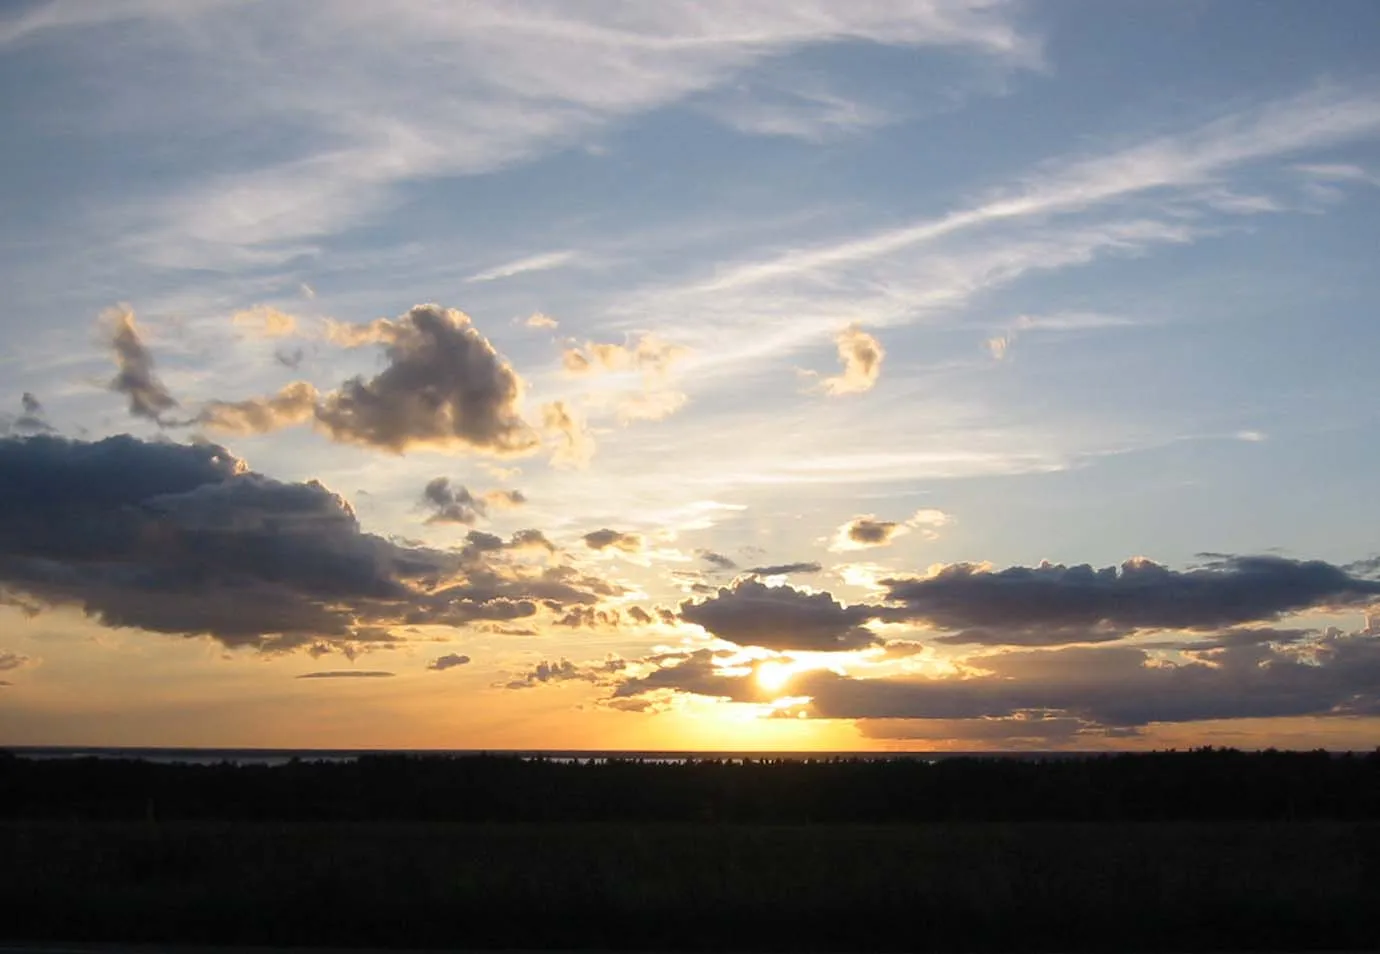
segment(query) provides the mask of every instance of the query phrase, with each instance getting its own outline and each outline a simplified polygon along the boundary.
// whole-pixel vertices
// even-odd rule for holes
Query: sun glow
[[[792,668],[785,664],[772,660],[767,660],[757,666],[755,672],[755,678],[758,685],[768,693],[777,693],[784,689],[793,674]]]

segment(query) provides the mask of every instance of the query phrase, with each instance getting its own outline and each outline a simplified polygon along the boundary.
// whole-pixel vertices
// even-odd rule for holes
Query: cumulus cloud
[[[552,456],[552,463],[561,466],[577,468],[587,466],[595,452],[596,442],[584,423],[566,402],[556,401],[543,405],[543,425],[546,432],[555,438],[556,446]]]
[[[227,646],[279,651],[319,644],[365,645],[395,640],[398,627],[429,625],[463,626],[476,620],[511,621],[535,616],[540,601],[562,605],[595,602],[614,587],[574,571],[557,577],[510,562],[510,552],[550,543],[535,530],[509,539],[468,536],[465,546],[452,551],[405,545],[362,531],[350,505],[318,482],[286,483],[255,473],[219,445],[142,441],[126,435],[90,443],[40,435],[0,440],[0,600],[29,608],[76,607],[104,625],[188,636],[210,635]]]
[[[894,578],[883,580],[889,602],[901,606],[907,618],[961,634],[970,634],[975,642],[1003,641],[1012,633],[1027,634],[1016,642],[1050,641],[1029,638],[1044,633],[1062,642],[1066,633],[1084,633],[1109,639],[1138,629],[1209,629],[1272,620],[1284,615],[1322,606],[1364,605],[1380,596],[1380,582],[1349,574],[1345,569],[1320,561],[1301,561],[1269,556],[1231,556],[1189,571],[1177,571],[1144,559],[1133,559],[1117,567],[1066,566],[1051,563],[993,571],[969,564],[951,564],[923,578]]]
[[[101,316],[106,326],[118,371],[108,384],[109,389],[126,396],[130,413],[166,426],[165,415],[179,404],[155,374],[152,356],[142,341],[133,311],[127,306],[121,305],[108,310]]]
[[[688,400],[686,395],[670,386],[671,374],[674,364],[690,352],[687,348],[664,341],[647,333],[625,344],[588,342],[582,347],[569,347],[562,354],[562,365],[568,373],[579,375],[599,373],[636,371],[642,374],[641,388],[592,396],[596,402],[601,401],[610,406],[622,423],[638,420],[661,420],[678,411]]]
[[[394,672],[375,670],[334,670],[312,672],[298,675],[294,678],[301,679],[325,679],[358,678],[383,678],[396,676]]]
[[[31,392],[23,392],[20,401],[21,412],[17,415],[0,415],[0,435],[22,435],[53,432],[53,428],[46,420],[43,406],[37,397]]]
[[[425,522],[429,524],[454,523],[473,525],[484,515],[486,505],[472,496],[469,490],[459,485],[452,486],[448,478],[441,475],[429,481],[423,491],[423,501],[432,511]]]
[[[536,312],[526,318],[523,323],[528,328],[543,330],[555,330],[559,325],[558,320],[546,314],[540,312]]]
[[[778,576],[796,574],[809,574],[821,572],[822,566],[817,562],[795,562],[791,563],[775,564],[757,566],[746,569],[744,573],[756,576]]]
[[[310,421],[316,412],[319,396],[315,387],[303,381],[289,383],[272,396],[234,401],[212,401],[204,404],[195,421],[211,430],[242,435],[269,433],[276,430]]]
[[[736,569],[737,565],[736,561],[724,554],[709,549],[701,549],[696,551],[697,556],[716,570],[725,571]]]
[[[36,661],[30,657],[16,652],[0,650],[0,672],[16,671],[36,665]]]
[[[878,340],[855,324],[842,330],[835,339],[842,371],[839,375],[825,378],[822,383],[824,390],[830,395],[844,395],[869,391],[879,380],[885,352]]]
[[[291,383],[273,396],[236,401],[209,401],[195,421],[210,429],[238,433],[261,433],[309,421],[334,440],[399,453],[418,448],[462,450],[498,456],[516,456],[536,452],[542,443],[536,429],[524,419],[521,406],[526,385],[463,312],[433,304],[419,305],[397,319],[381,318],[361,326],[327,320],[326,339],[343,348],[382,344],[388,365],[372,379],[357,375],[324,394],[305,381]],[[587,460],[593,446],[567,414],[569,432],[563,458]],[[548,413],[547,429],[554,425]]]
[[[510,689],[524,689],[552,683],[575,681],[603,683],[624,670],[627,664],[622,658],[610,655],[598,663],[577,664],[563,657],[557,661],[551,662],[543,660],[530,670],[502,685]]]
[[[305,357],[305,352],[302,347],[294,348],[279,348],[274,351],[274,361],[284,368],[295,370],[300,366]]]
[[[966,679],[852,679],[823,671],[802,676],[798,692],[810,695],[817,715],[833,718],[1004,718],[1027,712],[1051,713],[1109,726],[1140,726],[1156,722],[1184,722],[1217,719],[1380,713],[1380,639],[1359,635],[1327,637],[1303,647],[1240,646],[1210,651],[1183,663],[1169,664],[1154,659],[1148,651],[1132,646],[1086,647],[1008,652],[973,659],[986,673]]]
[[[469,664],[471,660],[470,656],[458,654],[448,654],[437,658],[427,664],[427,669],[433,671],[444,671],[453,668]]]
[[[1380,638],[1368,633],[1341,634],[1334,631],[1304,641],[1285,644],[1240,644],[1196,652],[1182,662],[1168,662],[1144,648],[1132,646],[1088,646],[992,653],[966,658],[964,677],[907,675],[898,677],[860,678],[828,670],[812,670],[792,676],[790,694],[811,700],[803,709],[818,718],[859,720],[861,732],[872,737],[923,738],[928,730],[947,721],[964,724],[952,737],[1030,737],[1099,731],[1120,735],[1150,724],[1245,718],[1380,715]],[[655,691],[689,693],[740,702],[762,701],[763,691],[751,674],[729,669],[705,650],[618,683],[612,698],[640,697]],[[1065,721],[1057,727],[1025,725],[1051,719]],[[1004,727],[980,724],[975,720],[1009,720]]]
[[[896,539],[914,530],[924,539],[931,540],[938,538],[938,529],[952,522],[952,517],[938,509],[921,509],[905,521],[882,520],[871,514],[854,517],[838,528],[830,544],[831,551],[842,552],[887,546]]]
[[[418,305],[397,320],[380,319],[369,326],[384,345],[389,366],[370,380],[355,376],[324,397],[316,411],[317,422],[333,439],[399,452],[418,447],[471,450],[498,455],[524,454],[535,450],[540,442],[535,431],[521,416],[524,383],[463,312],[434,305]]]
[[[700,626],[723,640],[745,646],[757,646],[769,649],[827,651],[860,649],[878,642],[876,635],[860,624],[876,616],[876,608],[860,605],[844,606],[826,592],[807,593],[788,586],[770,587],[753,578],[742,578],[729,587],[722,587],[709,599],[700,602],[684,601],[680,607],[681,619]]]
[[[297,332],[298,324],[295,316],[268,305],[258,305],[251,308],[237,312],[232,317],[232,325],[245,329],[250,333],[263,338],[278,338],[290,336]]]
[[[588,548],[601,551],[613,549],[628,553],[640,552],[644,545],[644,539],[639,533],[625,532],[604,528],[584,534],[582,539]]]
[[[582,347],[570,347],[563,352],[562,363],[567,371],[575,374],[637,370],[664,377],[676,362],[689,353],[687,348],[664,341],[651,334],[644,334],[625,344],[588,342]]]
[[[500,509],[512,509],[526,504],[527,498],[522,491],[515,489],[507,490],[498,489],[485,492],[482,499],[486,505]]]

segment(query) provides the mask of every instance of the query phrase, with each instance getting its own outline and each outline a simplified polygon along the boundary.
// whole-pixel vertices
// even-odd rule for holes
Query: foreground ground
[[[841,950],[1153,950],[1366,948],[1380,935],[1380,824],[1359,822],[996,824],[824,826],[594,824],[526,825],[77,821],[0,822],[0,893],[9,908],[0,935],[9,940],[370,947]]]

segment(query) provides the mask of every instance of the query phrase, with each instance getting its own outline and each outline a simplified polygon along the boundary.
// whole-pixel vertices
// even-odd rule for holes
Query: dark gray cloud
[[[363,531],[348,503],[318,482],[284,483],[253,472],[220,445],[146,442],[126,435],[90,442],[40,435],[0,440],[0,600],[33,609],[73,605],[105,625],[184,635],[210,635],[227,645],[278,651],[322,644],[378,644],[395,639],[393,628],[425,625],[462,626],[478,620],[509,622],[534,616],[540,606],[591,603],[617,588],[583,574],[521,565],[508,557],[545,539],[533,530],[507,539],[472,532],[457,550],[405,545]]]
[[[902,524],[896,521],[881,520],[871,516],[855,517],[838,529],[838,545],[857,548],[878,547],[888,545],[902,528]]]
[[[883,579],[888,601],[901,607],[897,615],[966,636],[954,641],[1035,643],[1070,641],[1069,636],[1106,640],[1140,629],[1212,629],[1266,621],[1320,606],[1363,605],[1380,596],[1380,582],[1359,577],[1326,562],[1293,560],[1274,556],[1231,556],[1188,571],[1178,571],[1144,560],[1131,560],[1117,567],[1068,566],[1053,564],[990,571],[968,564],[953,564],[923,579]],[[1041,632],[1053,638],[1040,640]]]
[[[821,572],[822,566],[816,562],[795,562],[793,563],[775,564],[751,567],[745,570],[744,573],[760,576],[771,576],[797,574],[808,574]]]
[[[446,654],[432,661],[427,665],[427,669],[433,671],[441,671],[469,664],[471,660],[470,656],[458,654]]]
[[[486,517],[491,506],[500,509],[512,509],[526,503],[526,496],[520,490],[492,490],[476,496],[464,486],[453,484],[446,476],[438,476],[427,483],[422,494],[422,505],[431,511],[426,520],[428,524],[450,523],[471,525]],[[528,544],[554,549],[538,530],[522,531]]]
[[[128,397],[130,414],[166,425],[165,415],[179,404],[155,374],[153,358],[140,338],[133,311],[124,305],[107,311],[104,317],[108,325],[110,340],[118,371],[108,384],[109,389]]]
[[[735,569],[737,565],[736,561],[724,554],[709,549],[698,549],[695,554],[703,561],[716,569],[725,571]]]
[[[536,451],[540,442],[536,431],[523,418],[520,406],[525,386],[517,374],[463,313],[431,304],[416,306],[395,321],[380,319],[361,329],[361,340],[383,342],[389,366],[372,379],[352,378],[324,397],[316,411],[317,423],[335,439],[400,453],[414,447],[473,450],[498,455],[516,455]]]
[[[21,411],[18,415],[0,415],[0,435],[22,435],[42,433],[49,433],[54,430],[45,418],[43,406],[36,396],[30,392],[24,392],[20,399]]]
[[[876,608],[862,605],[844,606],[826,592],[809,594],[789,586],[769,587],[751,577],[735,581],[732,587],[722,587],[710,598],[701,602],[684,601],[679,614],[685,621],[699,625],[721,639],[741,645],[781,650],[793,649],[821,651],[858,649],[877,643],[877,636],[860,624],[878,615]]]
[[[1244,643],[1196,652],[1184,661],[1171,662],[1137,646],[1085,646],[995,653],[969,658],[965,663],[976,672],[963,678],[919,676],[856,678],[823,669],[799,674],[788,685],[789,694],[810,697],[809,712],[819,718],[862,720],[1075,720],[1080,730],[1131,730],[1154,723],[1179,723],[1223,719],[1380,714],[1380,636],[1328,633],[1318,638],[1282,645]],[[691,693],[742,702],[763,701],[763,691],[751,675],[726,675],[707,649],[682,660],[669,659],[647,674],[620,682],[612,697],[636,697],[657,690]],[[900,737],[893,723],[889,737]]]
[[[429,481],[423,491],[422,498],[424,503],[431,511],[426,520],[427,524],[454,523],[473,525],[486,514],[486,504],[473,496],[467,488],[459,485],[452,485],[448,477],[440,476]]]
[[[354,678],[381,678],[394,677],[395,673],[389,671],[373,670],[335,670],[331,671],[322,671],[300,674],[294,678],[301,679],[331,679]]]
[[[584,534],[583,539],[588,548],[602,551],[611,548],[625,552],[634,553],[640,551],[643,547],[643,539],[640,534],[604,528]]]
[[[301,347],[289,348],[281,347],[274,351],[274,360],[278,365],[295,371],[302,363],[305,357],[305,350]]]
[[[1304,646],[1243,645],[1206,651],[1187,663],[1167,664],[1137,646],[1075,647],[1054,650],[1001,653],[972,660],[990,674],[964,679],[914,679],[858,680],[820,672],[801,676],[792,691],[813,696],[816,715],[835,718],[1003,718],[1026,712],[1057,713],[1108,726],[1138,726],[1156,722],[1185,722],[1218,719],[1350,714],[1380,711],[1380,639],[1367,635],[1332,636]]]
[[[736,702],[767,702],[779,694],[763,689],[752,676],[726,675],[720,671],[725,657],[708,648],[686,653],[668,653],[642,660],[656,667],[638,676],[625,678],[617,682],[611,698],[615,700],[636,698],[647,694],[666,690],[723,699]]]
[[[524,689],[557,682],[580,681],[595,683],[606,683],[626,668],[627,662],[619,657],[610,655],[601,662],[577,664],[563,657],[557,661],[540,661],[535,667],[503,685],[509,689]]]

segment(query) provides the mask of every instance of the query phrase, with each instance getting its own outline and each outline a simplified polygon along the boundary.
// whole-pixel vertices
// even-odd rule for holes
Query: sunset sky
[[[1200,745],[1373,748],[1380,734],[1380,538],[1380,271],[1380,5],[1370,0],[1128,0],[488,2],[20,1],[0,15],[0,744],[593,749],[1118,749]]]

